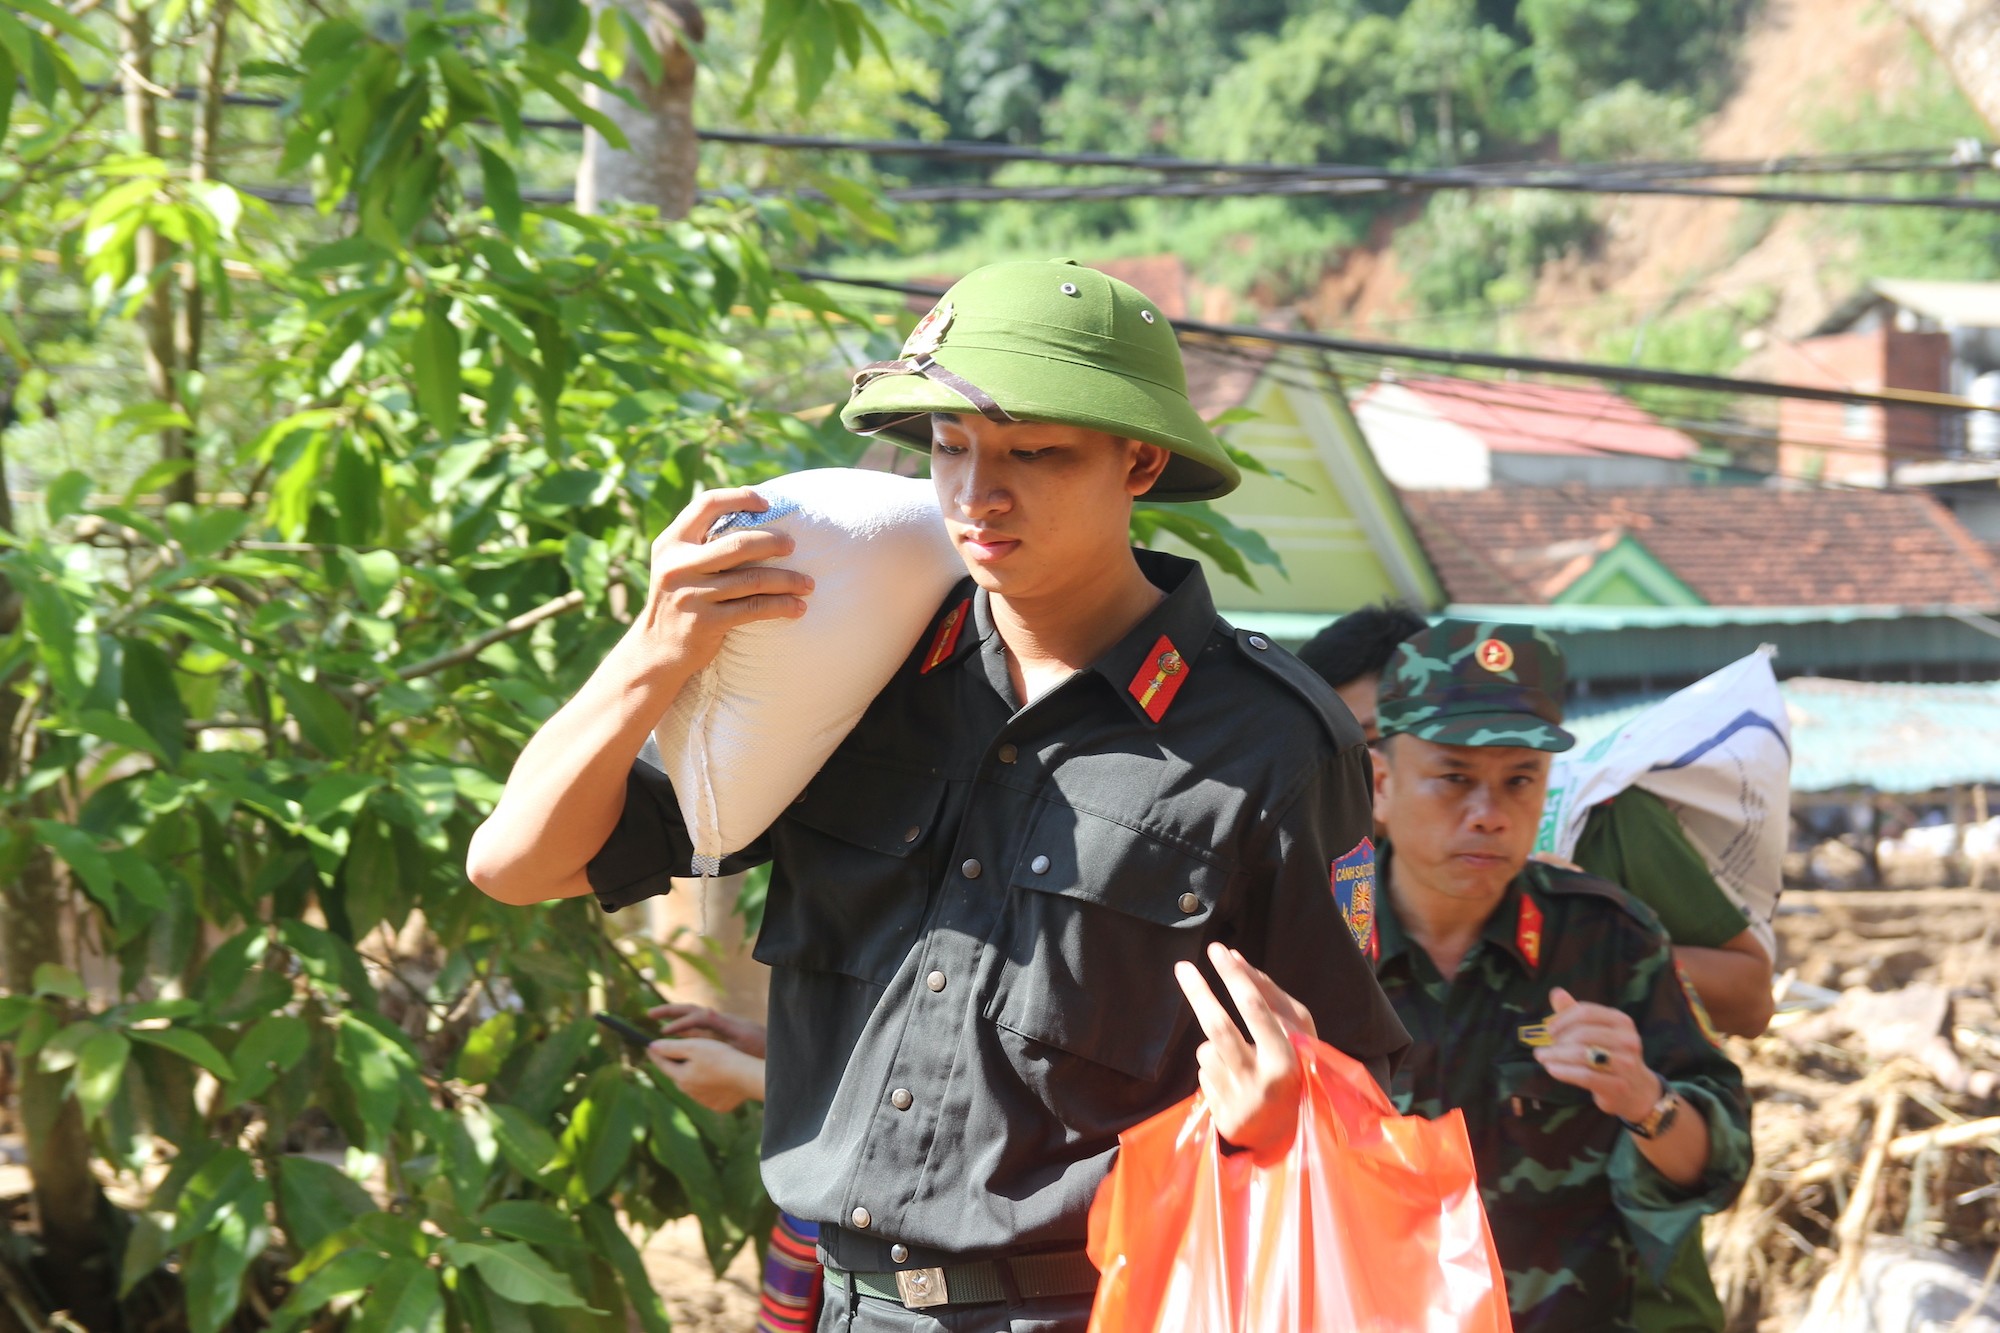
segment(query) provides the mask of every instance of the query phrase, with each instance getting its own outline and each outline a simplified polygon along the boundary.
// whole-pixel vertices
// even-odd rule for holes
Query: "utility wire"
[[[703,141],[793,150],[921,157],[947,161],[1028,162],[1077,167],[1118,167],[1173,174],[1236,177],[1232,180],[1119,182],[1033,186],[961,185],[895,187],[880,192],[888,202],[952,205],[1004,202],[1096,202],[1138,198],[1319,197],[1466,189],[1524,189],[1569,193],[1673,196],[1801,205],[1934,208],[1949,211],[2000,212],[2000,199],[1963,195],[1789,190],[1742,186],[1704,186],[1674,183],[1692,178],[1865,172],[1985,172],[1993,169],[1983,152],[1947,151],[1942,161],[1912,162],[1913,156],[1940,156],[1933,150],[1891,150],[1884,153],[1738,160],[1729,162],[1507,163],[1411,170],[1349,164],[1240,162],[1037,149],[969,141],[927,141],[768,134],[733,130],[696,130]],[[222,99],[229,104],[280,110],[286,101],[272,96],[232,93]],[[569,131],[585,128],[576,120],[523,118],[524,126]],[[194,100],[199,90],[178,87],[171,92],[177,100]],[[556,203],[567,197],[550,193],[537,200]]]
[[[1225,340],[1309,348],[1357,356],[1564,376],[1718,393],[1892,407],[1918,407],[1936,411],[1988,410],[1960,396],[1912,391],[1862,391],[1592,362],[1418,346],[1339,337],[1320,333],[1182,319],[1173,321],[1178,330]],[[859,278],[816,270],[788,270],[802,279],[935,299],[946,290],[935,286]]]
[[[1338,164],[1252,162],[1060,150],[974,140],[926,140],[785,134],[742,130],[697,128],[695,132],[702,141],[794,151],[841,152],[992,163],[1031,162],[1062,166],[1123,168],[1171,173],[1337,177],[1376,175],[1381,168]],[[1923,171],[1973,173],[1994,169],[1983,145],[1971,144],[1942,149],[1919,148],[1713,160],[1671,159],[1548,164],[1529,160],[1465,165],[1446,170],[1477,173],[1553,169],[1647,178]],[[281,109],[288,100],[268,95],[224,93],[224,104],[270,109]],[[523,117],[521,124],[533,128],[580,133],[587,128],[580,119]],[[197,88],[179,87],[170,90],[174,100],[195,101],[202,95]],[[119,91],[114,84],[85,84],[87,92]]]
[[[1360,363],[1345,376],[1333,365],[1322,368],[1285,360],[1280,356],[1227,345],[1213,346],[1197,343],[1202,350],[1241,359],[1245,366],[1290,387],[1313,393],[1325,392],[1327,379],[1358,380],[1368,384],[1409,382],[1388,379],[1386,367]],[[1723,464],[1690,458],[1680,461],[1690,466],[1711,466],[1746,475],[1829,489],[1873,491],[1906,489],[1893,485],[1873,485],[1761,467],[1733,460]],[[1629,460],[1650,456],[1541,431],[1510,428],[1511,433],[1525,439],[1562,445],[1596,455]],[[1879,451],[1847,441],[1838,446],[1817,444],[1803,439],[1711,430],[1710,433],[1737,433],[1761,443],[1809,448],[1833,447],[1844,451],[1896,456],[1902,451]],[[1588,422],[1602,420],[1602,415],[1544,405],[1526,409],[1561,419]],[[1426,379],[1421,386],[1425,392],[1493,406],[1492,400],[1472,393],[1453,394],[1440,388],[1440,379]],[[1415,420],[1417,412],[1389,404],[1376,404],[1376,410]],[[1491,382],[1444,376],[1442,381],[1473,387]],[[1923,454],[1924,459],[1935,460],[1936,454]]]

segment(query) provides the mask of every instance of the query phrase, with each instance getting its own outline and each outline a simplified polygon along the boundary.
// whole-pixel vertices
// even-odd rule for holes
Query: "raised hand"
[[[1551,1044],[1534,1051],[1535,1057],[1554,1078],[1590,1092],[1597,1107],[1605,1113],[1631,1121],[1643,1120],[1661,1096],[1661,1078],[1646,1065],[1637,1026],[1622,1010],[1579,1001],[1561,987],[1551,990],[1552,1015],[1547,1025]]]
[[[1220,1132],[1227,1141],[1250,1151],[1260,1163],[1284,1155],[1295,1137],[1302,1073],[1290,1035],[1293,1031],[1316,1035],[1311,1013],[1236,952],[1217,943],[1209,945],[1208,956],[1250,1031],[1247,1040],[1192,963],[1176,964],[1176,976],[1207,1038],[1197,1051],[1198,1079]]]

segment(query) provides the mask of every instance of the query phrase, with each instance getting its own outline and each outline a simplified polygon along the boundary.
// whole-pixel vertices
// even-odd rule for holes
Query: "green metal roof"
[[[1868,605],[1730,606],[1693,605],[1675,606],[1505,605],[1452,604],[1442,613],[1454,617],[1528,624],[1553,632],[1584,632],[1637,628],[1699,628],[1725,625],[1831,623],[1910,618],[1979,616],[1996,610],[1992,607]]]
[[[1859,788],[1895,793],[1920,793],[1975,783],[2000,783],[2000,684],[1887,684],[1802,676],[1779,683],[1790,721],[1794,755],[1791,785],[1795,791],[1813,793]],[[1564,723],[1585,747],[1621,728],[1666,694],[1609,696],[1574,702]]]
[[[1948,606],[1918,607],[1891,605],[1717,606],[1703,605],[1661,606],[1606,606],[1579,604],[1451,604],[1436,615],[1475,620],[1525,624],[1556,633],[1580,633],[1629,629],[1702,628],[1730,625],[1786,624],[1838,624],[1862,621],[1926,618],[1982,619],[2000,608]],[[1345,612],[1276,612],[1249,610],[1221,612],[1233,624],[1287,640],[1307,638]]]
[[[1574,682],[1693,679],[1768,644],[1778,648],[1781,667],[1803,675],[1826,676],[1956,673],[1961,667],[1982,678],[2000,674],[2000,626],[1982,609],[1955,607],[1919,608],[1891,606],[1653,607],[1455,604],[1446,610],[1453,616],[1535,625],[1557,635]],[[1340,613],[1223,610],[1230,621],[1296,648]]]

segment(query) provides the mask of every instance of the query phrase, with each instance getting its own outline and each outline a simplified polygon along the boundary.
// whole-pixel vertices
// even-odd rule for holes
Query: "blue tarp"
[[[1781,682],[1792,732],[1794,791],[1813,793],[1856,788],[1909,795],[1976,783],[2000,783],[2000,684],[1894,684],[1802,677]],[[1566,725],[1587,745],[1617,729],[1665,694],[1612,696],[1574,702]]]

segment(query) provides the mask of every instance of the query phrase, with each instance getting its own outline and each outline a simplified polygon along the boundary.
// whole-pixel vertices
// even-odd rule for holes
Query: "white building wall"
[[[1492,480],[1490,451],[1476,435],[1440,417],[1401,384],[1381,384],[1355,405],[1355,414],[1385,476],[1397,488],[1416,490],[1474,490],[1487,488]]]

